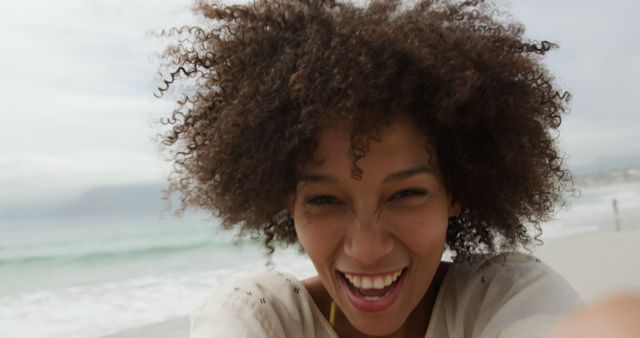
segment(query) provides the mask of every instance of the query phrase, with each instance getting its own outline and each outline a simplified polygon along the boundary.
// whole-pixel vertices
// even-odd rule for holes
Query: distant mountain
[[[570,168],[574,174],[578,176],[601,175],[608,172],[620,169],[635,168],[640,168],[640,153],[635,155],[617,156],[611,156],[599,157],[590,164],[571,167]]]
[[[164,183],[146,183],[127,185],[116,185],[95,187],[86,191],[74,199],[46,205],[21,205],[0,209],[0,219],[25,219],[51,217],[56,218],[65,217],[100,216],[118,216],[159,215],[166,209],[162,199],[162,191],[165,187]]]
[[[0,208],[0,222],[6,221],[32,219],[78,217],[90,216],[109,217],[136,216],[147,216],[156,217],[170,214],[165,210],[166,206],[162,200],[162,191],[166,186],[164,182],[154,182],[125,185],[110,185],[94,187],[80,194],[77,198],[44,205],[25,204],[10,207]],[[594,170],[574,171],[577,184],[581,186],[607,184],[626,181],[640,181],[640,158],[637,165],[633,166],[629,165],[624,169],[605,169],[601,165]],[[624,162],[629,164],[633,162],[631,158]],[[622,162],[608,161],[611,165]],[[174,208],[179,204],[173,201]]]
[[[162,211],[162,207],[161,196],[164,186],[160,184],[137,184],[135,185],[109,186],[95,187],[83,193],[76,199],[60,205],[52,211],[52,216],[73,216],[96,215],[123,215],[158,213]]]
[[[587,187],[585,186],[607,185],[616,183],[635,182],[640,182],[640,167],[637,168],[615,169],[590,175],[583,175],[575,177],[575,182],[580,186]]]

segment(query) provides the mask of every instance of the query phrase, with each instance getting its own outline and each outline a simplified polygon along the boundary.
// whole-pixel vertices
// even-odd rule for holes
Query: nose
[[[373,265],[389,254],[393,249],[393,240],[383,223],[377,216],[372,216],[367,219],[362,221],[356,220],[351,226],[345,239],[344,246],[345,253],[350,257],[364,265]]]

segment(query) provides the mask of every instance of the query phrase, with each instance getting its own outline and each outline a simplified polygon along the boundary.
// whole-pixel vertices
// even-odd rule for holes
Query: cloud
[[[151,126],[160,116],[168,113],[173,105],[170,101],[153,99],[157,66],[152,56],[168,41],[148,37],[147,32],[195,22],[188,9],[192,1],[164,0],[71,0],[57,1],[0,1],[0,20],[4,40],[0,47],[0,101],[3,130],[0,134],[1,204],[21,200],[54,198],[61,194],[71,195],[97,185],[162,180],[168,172],[168,164],[161,160],[152,137],[159,131]],[[573,166],[587,165],[608,157],[640,156],[638,129],[640,122],[640,102],[636,94],[640,77],[640,25],[634,16],[640,11],[640,3],[630,0],[612,2],[565,0],[510,1],[500,0],[515,17],[527,25],[527,36],[559,42],[562,48],[549,54],[547,62],[561,84],[574,94],[571,112],[565,119],[560,140]]]
[[[614,157],[621,158],[627,157],[629,163],[636,163],[633,158],[640,158],[640,101],[635,99],[640,78],[640,26],[635,14],[640,10],[640,3],[630,0],[620,0],[611,2],[567,0],[561,1],[540,0],[536,1],[511,1],[508,7],[517,19],[525,23],[529,38],[546,39],[560,44],[560,49],[550,53],[546,59],[549,66],[558,79],[559,83],[573,94],[570,114],[565,115],[560,140],[569,157],[569,163],[575,167],[608,165],[603,159]]]
[[[44,200],[74,195],[91,186],[163,179],[168,171],[168,164],[160,159],[154,137],[159,130],[153,126],[160,116],[171,110],[172,104],[166,100],[158,100],[153,97],[157,64],[152,63],[152,53],[159,51],[162,41],[148,38],[147,32],[186,22],[190,15],[183,1],[92,1],[72,0],[54,2],[53,1],[1,2],[0,7],[0,20],[3,26],[3,43],[0,47],[0,84],[3,131],[0,135],[0,166],[3,174],[0,178],[0,204],[6,205],[28,200]]]

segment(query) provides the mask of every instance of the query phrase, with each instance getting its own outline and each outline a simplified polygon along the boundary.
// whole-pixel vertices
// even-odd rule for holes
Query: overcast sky
[[[154,98],[156,65],[151,53],[160,50],[162,40],[149,38],[146,33],[151,30],[181,25],[191,20],[189,13],[190,1],[170,0],[42,0],[22,1],[15,0],[0,2],[0,202],[0,206],[31,202],[43,202],[70,197],[94,186],[162,181],[169,167],[160,157],[154,138],[153,124],[172,107],[172,103]],[[557,76],[560,83],[574,95],[570,114],[565,117],[561,134],[561,143],[571,166],[579,169],[609,166],[619,162],[640,163],[640,25],[635,17],[640,11],[640,2],[629,0],[596,1],[564,0],[502,0],[513,14],[526,25],[528,37],[555,41],[562,47],[547,57],[549,66]]]

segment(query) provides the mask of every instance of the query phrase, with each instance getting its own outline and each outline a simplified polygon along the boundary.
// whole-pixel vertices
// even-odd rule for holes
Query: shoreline
[[[625,292],[640,292],[640,270],[632,268],[640,265],[640,229],[620,232],[601,231],[593,233],[585,233],[559,238],[555,238],[535,250],[533,254],[541,259],[549,266],[565,278],[575,289],[587,305],[602,298]],[[189,337],[189,316],[181,316],[164,321],[126,330],[99,338],[170,338]]]
[[[110,335],[102,336],[99,338],[143,338],[147,337],[160,338],[186,338],[189,334],[189,326],[190,324],[188,316],[180,316],[175,318],[170,319],[160,322],[121,331]]]

